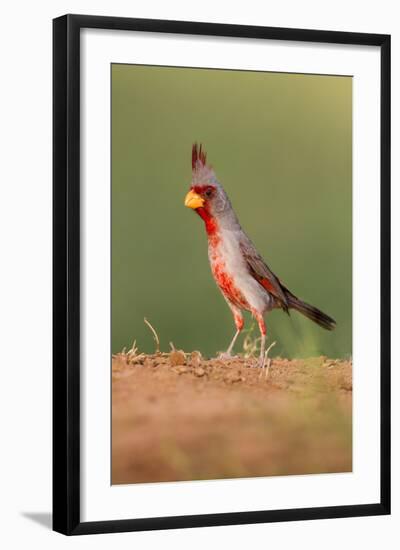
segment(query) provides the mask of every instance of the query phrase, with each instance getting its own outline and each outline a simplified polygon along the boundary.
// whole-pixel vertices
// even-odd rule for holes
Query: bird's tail
[[[293,308],[305,316],[309,319],[313,321],[323,328],[327,330],[331,330],[335,329],[336,325],[336,321],[332,318],[327,315],[317,308],[306,303],[301,300],[290,293],[291,294],[287,295],[289,308]]]

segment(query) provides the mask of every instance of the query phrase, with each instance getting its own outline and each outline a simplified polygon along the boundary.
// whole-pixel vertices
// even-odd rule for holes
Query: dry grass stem
[[[138,354],[138,348],[136,344],[136,340],[134,340],[131,348],[127,351],[125,355],[127,363],[129,364],[133,363],[139,359],[140,358],[144,357],[143,353]]]
[[[160,344],[158,335],[156,331],[149,321],[145,318],[144,319],[144,323],[148,326],[152,333],[156,344],[156,353],[159,354],[160,352]]]
[[[243,355],[245,359],[251,358],[257,355],[260,347],[261,339],[260,337],[254,337],[253,332],[255,327],[254,323],[248,331],[244,339],[243,344]]]
[[[128,350],[128,354],[136,355],[136,354],[138,350],[137,346],[136,345],[136,338],[133,342],[132,347]]]

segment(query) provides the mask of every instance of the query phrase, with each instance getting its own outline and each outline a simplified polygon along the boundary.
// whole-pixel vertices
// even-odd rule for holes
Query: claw
[[[268,348],[267,349],[263,357],[260,357],[259,361],[258,366],[262,369],[259,376],[260,378],[264,374],[266,379],[268,378],[270,365],[271,365],[272,359],[268,357],[268,354],[271,349],[276,343],[277,342],[272,342]]]

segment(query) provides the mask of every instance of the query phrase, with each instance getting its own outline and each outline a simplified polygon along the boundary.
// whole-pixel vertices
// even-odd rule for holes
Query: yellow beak
[[[185,206],[189,208],[196,209],[204,206],[204,199],[198,194],[191,190],[187,194],[184,202]]]

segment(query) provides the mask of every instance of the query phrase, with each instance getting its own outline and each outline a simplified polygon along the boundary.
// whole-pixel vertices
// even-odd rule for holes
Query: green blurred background
[[[295,294],[333,316],[339,324],[334,332],[328,332],[294,312],[289,317],[281,311],[274,311],[267,318],[270,341],[277,340],[273,355],[304,357],[319,354],[340,358],[351,355],[352,319],[352,77],[122,65],[112,65],[112,349],[115,354],[136,339],[140,351],[154,352],[154,341],[142,318],[147,317],[158,332],[163,350],[168,350],[170,341],[186,351],[197,349],[208,357],[226,348],[235,330],[231,314],[212,278],[207,255],[207,240],[202,221],[194,212],[184,207],[183,200],[191,181],[191,146],[196,141],[203,144],[220,181],[226,189],[242,225],[270,267]],[[246,328],[254,322],[246,314]],[[236,346],[240,352],[243,336]]]

